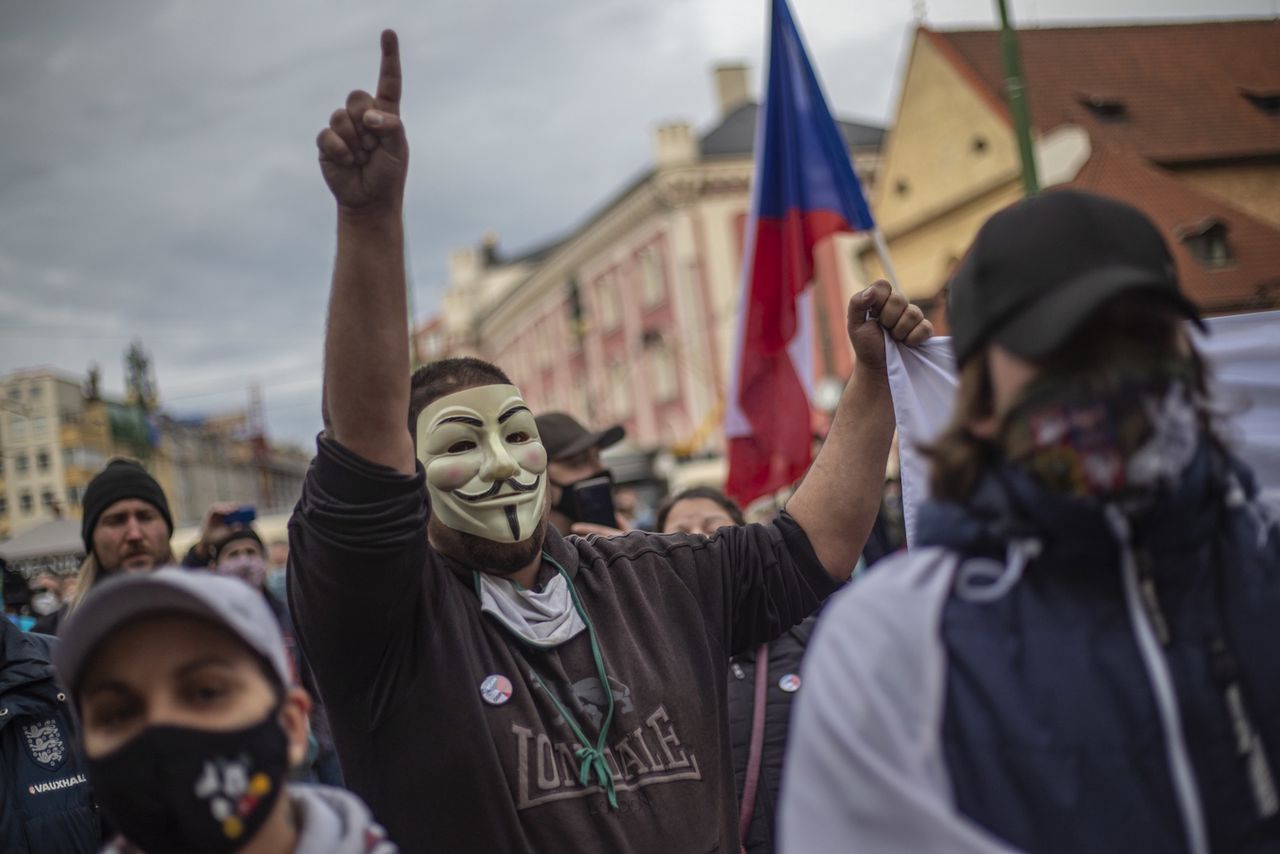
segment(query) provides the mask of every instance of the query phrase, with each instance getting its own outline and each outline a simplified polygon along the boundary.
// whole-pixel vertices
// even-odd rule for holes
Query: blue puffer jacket
[[[98,851],[102,832],[76,741],[76,732],[67,699],[55,681],[50,661],[52,638],[22,632],[0,615],[0,850],[8,854],[75,854]]]
[[[1002,597],[965,595],[965,584],[979,590],[982,580],[962,565],[940,621],[950,660],[943,727],[946,760],[959,810],[1009,842],[1036,851],[1187,851],[1197,802],[1212,851],[1280,851],[1274,774],[1280,770],[1280,536],[1253,497],[1252,478],[1223,455],[1203,450],[1177,493],[1134,522],[1128,540],[1092,505],[1045,494],[1017,471],[988,478],[970,508],[938,507],[922,518],[922,539],[970,558],[1004,558],[1011,547],[1042,551],[1047,557],[1030,561],[1017,585]],[[1146,620],[1156,643],[1148,660],[1134,624]],[[1180,752],[1189,762],[1190,778],[1180,797],[1177,780]],[[1126,595],[1125,550],[1130,552],[1137,596]],[[1239,749],[1245,727],[1261,738],[1253,753]],[[1161,661],[1174,707],[1161,711]],[[1179,730],[1167,738],[1166,725],[1176,720]]]
[[[1175,493],[1132,519],[1087,502],[1044,493],[1020,470],[992,471],[966,506],[936,504],[921,509],[918,546],[906,557],[891,559],[830,605],[809,654],[792,734],[809,733],[795,748],[783,787],[785,851],[826,850],[843,836],[863,851],[1209,852],[1280,852],[1280,532],[1274,511],[1257,501],[1251,475],[1224,452],[1204,446]]]

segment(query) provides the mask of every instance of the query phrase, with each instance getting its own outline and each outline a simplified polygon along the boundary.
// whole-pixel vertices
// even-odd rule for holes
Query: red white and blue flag
[[[743,278],[734,364],[730,376],[725,422],[729,467],[726,492],[744,505],[800,479],[811,461],[811,419],[813,382],[812,303],[815,245],[834,234],[870,230],[875,226],[842,136],[831,115],[786,0],[772,0],[771,31],[766,93],[757,119],[752,207],[744,243]]]

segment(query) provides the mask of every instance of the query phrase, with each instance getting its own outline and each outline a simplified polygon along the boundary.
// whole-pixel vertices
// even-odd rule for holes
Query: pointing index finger
[[[394,30],[389,29],[382,31],[381,40],[382,55],[376,94],[376,98],[379,108],[398,115],[398,109],[401,93],[402,78],[397,35]]]

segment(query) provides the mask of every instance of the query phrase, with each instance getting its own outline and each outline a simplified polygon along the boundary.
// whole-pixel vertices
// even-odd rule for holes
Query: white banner
[[[1213,393],[1227,439],[1238,456],[1251,467],[1268,499],[1280,501],[1280,311],[1208,318],[1209,336],[1194,335],[1210,363],[1214,379]],[[888,371],[898,430],[904,517],[908,547],[914,543],[917,508],[928,496],[927,464],[917,449],[932,440],[949,421],[956,382],[949,338],[934,338],[917,348],[901,347],[886,336]]]

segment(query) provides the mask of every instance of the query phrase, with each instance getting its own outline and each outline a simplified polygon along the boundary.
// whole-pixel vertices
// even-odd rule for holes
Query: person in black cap
[[[122,458],[110,460],[104,469],[89,482],[83,497],[81,531],[86,557],[80,568],[76,589],[67,605],[37,622],[34,631],[56,634],[63,619],[78,606],[90,589],[103,579],[121,573],[146,572],[175,561],[170,546],[173,523],[168,501],[159,483],[137,462]]]
[[[625,429],[619,424],[597,432],[589,431],[570,415],[562,412],[551,412],[537,416],[536,423],[547,454],[548,497],[551,504],[550,521],[562,535],[574,532],[574,525],[591,522],[583,517],[591,515],[578,499],[579,487],[603,477],[610,481],[600,484],[602,495],[608,495],[612,486],[610,474],[601,461],[600,452],[625,438]],[[622,529],[624,524],[619,522],[611,527]],[[596,524],[603,523],[603,519],[595,519]]]
[[[783,791],[784,851],[832,851],[853,839],[867,852],[930,851],[1280,851],[1280,655],[1280,515],[1260,502],[1252,476],[1215,431],[1204,363],[1194,341],[1197,310],[1180,290],[1173,261],[1157,228],[1137,209],[1085,191],[1059,190],[1018,202],[988,220],[951,280],[950,311],[959,384],[952,421],[932,448],[931,501],[921,508],[914,551],[887,560],[830,605],[808,656]]]

